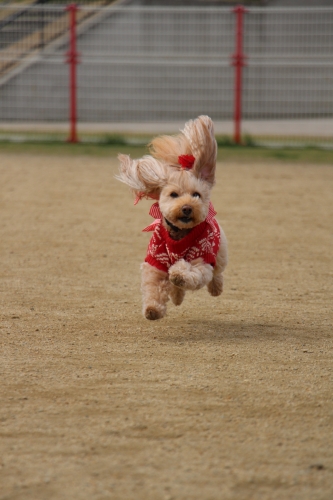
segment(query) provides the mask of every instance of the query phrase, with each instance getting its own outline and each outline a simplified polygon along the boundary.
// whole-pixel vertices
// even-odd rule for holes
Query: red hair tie
[[[195,157],[191,155],[181,155],[178,157],[178,161],[182,168],[187,169],[192,169],[193,165],[195,161]]]

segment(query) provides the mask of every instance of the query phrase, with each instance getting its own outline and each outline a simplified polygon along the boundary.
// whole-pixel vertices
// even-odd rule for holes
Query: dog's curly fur
[[[187,122],[183,131],[176,136],[161,136],[154,139],[149,146],[151,154],[132,161],[129,156],[119,154],[120,172],[117,179],[128,185],[137,196],[151,198],[159,201],[159,207],[163,216],[163,224],[173,239],[178,240],[188,234],[195,227],[206,219],[209,209],[210,193],[215,181],[217,145],[215,140],[213,122],[208,116],[199,116],[196,120]],[[169,297],[176,306],[181,304],[187,290],[198,290],[206,285],[211,296],[221,295],[223,288],[223,272],[227,264],[227,242],[221,227],[221,240],[214,267],[200,258],[188,262],[183,259],[178,260],[169,268],[167,273],[145,262],[141,265],[142,273],[143,315],[150,320],[161,319],[166,313],[166,305]],[[192,155],[195,159],[192,169],[184,169],[178,164],[181,155]],[[191,218],[184,219],[184,206],[191,210]]]

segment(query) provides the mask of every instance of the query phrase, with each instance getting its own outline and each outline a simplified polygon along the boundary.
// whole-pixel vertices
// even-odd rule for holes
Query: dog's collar
[[[179,232],[181,229],[174,225],[164,217],[164,219],[168,226],[175,232]]]

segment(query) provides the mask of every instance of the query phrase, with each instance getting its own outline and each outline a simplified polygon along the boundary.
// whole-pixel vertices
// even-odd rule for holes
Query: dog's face
[[[173,225],[181,229],[189,229],[194,227],[204,221],[208,213],[210,197],[210,188],[208,184],[202,180],[195,177],[190,171],[183,170],[174,172],[168,177],[168,181],[161,191],[159,202],[160,209],[164,217]]]
[[[215,178],[217,146],[214,135],[213,121],[208,116],[201,116],[193,121],[187,122],[183,131],[178,136],[161,136],[154,139],[149,146],[151,154],[137,160],[131,160],[129,156],[119,154],[120,166],[120,174],[116,178],[128,185],[139,199],[145,197],[159,200],[159,207],[165,219],[182,231],[176,231],[179,239],[189,230],[204,221],[208,214],[210,195],[210,191],[214,184]],[[186,165],[183,161],[185,157],[193,159],[193,163]]]

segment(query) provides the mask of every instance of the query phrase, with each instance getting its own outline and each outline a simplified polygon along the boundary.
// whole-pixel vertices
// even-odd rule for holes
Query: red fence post
[[[241,144],[241,129],[242,107],[242,68],[245,64],[244,59],[246,57],[243,52],[243,16],[247,11],[241,4],[232,10],[236,15],[236,53],[232,56],[235,69],[234,103],[234,140],[236,144]]]
[[[76,103],[77,99],[76,67],[78,63],[78,53],[76,50],[76,13],[79,7],[75,4],[71,4],[65,8],[69,11],[70,31],[70,45],[69,50],[67,53],[67,58],[66,62],[70,65],[69,90],[70,102],[70,134],[67,140],[69,142],[74,143],[78,142],[77,131],[76,132],[77,120],[77,107]]]

